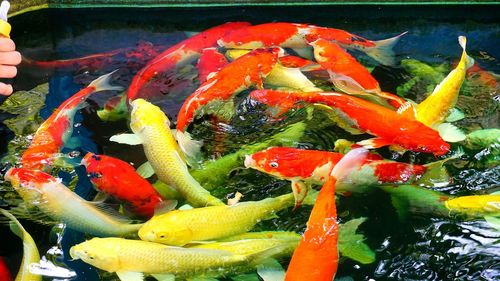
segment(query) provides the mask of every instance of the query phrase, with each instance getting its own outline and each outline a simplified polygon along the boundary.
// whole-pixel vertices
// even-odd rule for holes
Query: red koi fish
[[[109,85],[112,73],[109,73],[98,78],[92,82],[85,88],[81,90],[62,103],[42,125],[38,128],[28,149],[22,154],[21,161],[23,168],[40,170],[47,166],[50,166],[57,157],[60,150],[71,135],[73,130],[73,120],[76,113],[84,105],[83,101],[91,94],[96,92],[108,90],[122,90],[122,87]]]
[[[328,179],[321,189],[312,210],[308,221],[306,230],[293,254],[286,273],[285,281],[300,281],[304,280],[304,274],[307,274],[307,280],[322,281],[329,281],[333,280],[337,270],[339,257],[337,244],[338,240],[338,229],[337,216],[335,202],[335,191],[337,181],[341,179],[357,166],[364,161],[367,151],[363,149],[359,148],[351,151],[345,156],[329,174]]]
[[[275,108],[276,108],[280,115],[294,107],[302,106],[297,102],[302,102],[327,105],[333,110],[334,115],[338,116],[346,121],[350,127],[367,133],[377,137],[357,143],[367,148],[376,148],[388,145],[397,145],[409,150],[420,152],[432,153],[438,156],[447,153],[451,146],[441,138],[438,132],[416,120],[402,115],[394,111],[387,108],[356,97],[338,93],[330,92],[293,92],[270,90],[256,90],[249,94],[251,98]]]
[[[201,146],[201,142],[193,141],[186,130],[189,125],[194,119],[196,113],[201,107],[211,103],[225,101],[229,100],[232,96],[252,86],[263,87],[263,83],[262,79],[268,75],[276,64],[279,56],[283,51],[280,47],[266,49],[257,49],[242,56],[228,64],[200,86],[197,90],[186,99],[178,114],[176,130],[177,139],[182,150],[189,159],[195,158]]]
[[[323,70],[322,66],[317,63],[307,59],[302,58],[297,56],[290,55],[286,55],[284,56],[279,58],[279,61],[282,66],[289,68],[299,68],[303,71],[308,71]]]
[[[337,44],[324,39],[317,39],[309,44],[314,47],[314,55],[317,62],[328,71],[331,81],[337,88],[346,93],[354,95],[366,96],[367,93],[374,94],[384,99],[387,99],[393,102],[396,109],[405,104],[405,100],[393,94],[382,92],[378,82],[365,67],[361,64],[352,56]]]
[[[397,42],[406,32],[392,38],[378,41],[372,41],[339,29],[321,27],[312,25],[281,22],[278,23],[269,23],[246,27],[227,34],[221,38],[218,42],[220,46],[228,48],[245,49],[252,49],[266,47],[276,46],[292,48],[299,54],[303,53],[304,48],[309,48],[308,43],[305,37],[315,40],[320,38],[340,44],[342,47],[359,50],[381,63],[387,65],[394,65],[394,56],[392,48]]]
[[[328,178],[330,172],[344,156],[340,153],[284,147],[271,147],[267,149],[250,155],[246,155],[244,163],[246,168],[252,168],[271,175],[280,179],[285,179],[291,181],[293,190],[296,200],[296,205],[300,204],[307,194],[311,184],[324,184]],[[416,165],[385,160],[380,155],[369,153],[364,163],[357,169],[352,171],[346,179],[347,184],[342,184],[337,186],[337,192],[341,193],[350,192],[362,192],[364,187],[389,183],[393,184],[412,183],[426,172],[426,167],[421,165]]]
[[[98,190],[110,195],[119,200],[126,202],[133,212],[143,217],[148,218],[153,217],[155,210],[159,209],[165,202],[161,196],[148,181],[139,175],[136,171],[133,166],[119,159],[113,157],[102,155],[97,155],[90,152],[84,156],[81,162],[86,168],[88,174],[91,181]]]
[[[203,49],[211,47],[215,47],[218,39],[228,32],[242,28],[250,25],[250,23],[244,22],[230,22],[209,29],[191,37],[169,48],[163,52],[145,66],[134,76],[127,93],[128,99],[131,101],[138,98],[148,98],[145,93],[141,93],[144,87],[156,76],[160,73],[171,71],[177,68],[195,61],[198,59]]]
[[[228,61],[224,55],[218,52],[216,48],[208,48],[203,50],[198,61],[197,66],[198,71],[199,75],[199,81],[203,83],[228,63]]]

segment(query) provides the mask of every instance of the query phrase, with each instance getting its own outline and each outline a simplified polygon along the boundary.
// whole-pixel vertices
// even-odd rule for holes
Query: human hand
[[[21,54],[14,49],[16,49],[15,44],[12,39],[6,38],[0,38],[0,78],[14,78],[17,74],[17,70],[16,66],[21,62]],[[12,94],[13,90],[12,85],[0,82],[0,95],[8,95]]]

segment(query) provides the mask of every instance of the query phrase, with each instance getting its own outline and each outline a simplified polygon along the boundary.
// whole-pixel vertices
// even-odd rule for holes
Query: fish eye
[[[269,166],[270,164],[270,167],[274,168],[278,168],[278,166],[279,166],[277,162],[270,162]]]

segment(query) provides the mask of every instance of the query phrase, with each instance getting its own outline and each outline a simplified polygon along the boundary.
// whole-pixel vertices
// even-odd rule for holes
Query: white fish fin
[[[334,177],[338,180],[342,180],[346,176],[351,173],[352,169],[353,170],[359,167],[366,158],[367,154],[368,154],[368,150],[363,148],[357,148],[348,152],[335,166],[329,175]]]
[[[466,46],[467,40],[465,36],[459,36],[458,39],[458,41],[463,51],[461,59],[465,59],[465,65],[466,69],[467,69],[473,66],[475,61],[474,60],[474,59],[467,55],[466,50]]]
[[[236,192],[234,196],[232,198],[228,199],[227,204],[229,206],[231,206],[237,204],[243,196],[240,192]]]
[[[91,202],[89,203],[98,204],[103,204],[110,196],[110,195],[103,192],[98,192]]]
[[[141,272],[120,271],[118,271],[116,272],[116,273],[120,280],[123,281],[144,281],[144,274]]]
[[[153,277],[159,281],[175,281],[175,275],[171,274],[151,274]]]
[[[154,213],[155,216],[161,215],[171,211],[174,210],[178,203],[178,201],[176,200],[165,200],[156,206]]]
[[[117,70],[116,70],[112,72],[101,76],[96,79],[89,84],[89,86],[91,86],[95,87],[95,92],[109,90],[113,90],[120,91],[124,90],[124,88],[120,86],[113,86],[110,84],[112,76]]]
[[[374,41],[375,47],[365,49],[366,54],[378,62],[384,65],[395,65],[395,60],[394,55],[393,48],[397,43],[403,35],[404,35],[408,32],[406,31],[394,37],[378,41]]]
[[[460,129],[453,125],[449,123],[442,123],[437,126],[437,128],[436,128],[443,140],[447,142],[458,142],[462,141],[466,139],[466,136]]]
[[[341,74],[336,73],[331,71],[328,71],[330,78],[331,81],[334,85],[336,87],[340,90],[345,92],[349,94],[358,95],[362,95],[366,94],[366,89],[365,89],[356,81],[351,77]]]
[[[457,108],[452,108],[450,111],[450,112],[446,119],[446,122],[455,122],[461,120],[465,118],[465,114],[460,110]]]
[[[186,156],[186,160],[190,166],[199,166],[198,161],[200,158],[200,152],[201,148],[203,145],[203,141],[201,141],[193,140],[189,134],[190,133],[178,131],[176,133],[179,146],[181,150],[184,154]]]
[[[293,52],[294,51],[300,56],[309,60],[313,60],[314,58],[314,52],[312,47],[305,47],[301,48],[292,48]]]
[[[283,268],[279,262],[274,259],[269,259],[264,261],[264,263],[257,266],[257,274],[265,281],[281,281],[285,279],[285,272]]]
[[[152,177],[155,173],[155,172],[150,162],[148,161],[144,163],[137,168],[136,171],[140,176],[146,179]]]
[[[381,147],[389,145],[393,144],[392,143],[382,138],[371,138],[373,139],[369,139],[358,142],[356,143],[368,149],[372,149]]]
[[[295,201],[295,205],[294,208],[296,208],[300,206],[306,197],[310,189],[310,185],[305,183],[305,182],[298,180],[292,180],[291,185]]]
[[[415,104],[411,101],[407,101],[397,109],[397,113],[407,118],[415,119],[416,115],[416,111]]]
[[[186,204],[182,205],[182,206],[177,209],[179,210],[189,210],[194,209],[194,207],[188,204]]]
[[[322,91],[321,89],[316,87],[302,72],[299,68],[291,68],[285,67],[279,64],[276,64],[268,76],[264,79],[264,83],[270,85],[278,87],[284,87],[305,92],[317,92]]]
[[[111,137],[110,140],[111,141],[123,144],[134,145],[138,145],[143,143],[143,142],[138,135],[134,134],[118,134]]]
[[[489,225],[494,228],[498,231],[500,231],[500,217],[488,216],[484,216],[484,218]]]
[[[116,220],[123,223],[131,223],[131,219],[120,213],[109,205],[96,203],[97,202],[86,201],[86,204],[88,204],[95,208],[99,211],[115,220]]]

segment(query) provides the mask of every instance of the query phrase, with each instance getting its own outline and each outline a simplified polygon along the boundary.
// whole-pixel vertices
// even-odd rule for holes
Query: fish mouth
[[[79,250],[75,249],[75,246],[74,246],[72,247],[71,247],[69,252],[70,256],[73,259],[71,260],[76,260],[81,259],[81,251],[77,251]]]
[[[246,155],[245,158],[244,162],[244,166],[247,168],[251,168],[256,166],[256,161],[253,159],[251,155]]]

